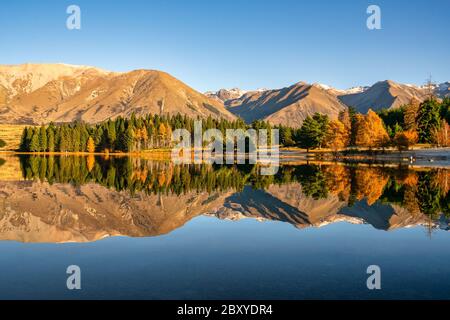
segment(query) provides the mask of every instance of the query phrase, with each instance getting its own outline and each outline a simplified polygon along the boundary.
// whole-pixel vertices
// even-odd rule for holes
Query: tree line
[[[210,116],[205,119],[193,119],[179,114],[171,116],[148,115],[144,117],[136,117],[133,113],[130,118],[119,117],[97,124],[89,124],[80,122],[44,125],[39,127],[25,127],[22,133],[20,145],[20,151],[29,152],[106,152],[132,152],[150,149],[171,147],[172,130],[185,129],[193,133],[195,120],[201,121],[203,131],[210,129],[218,129],[225,135],[226,129],[246,129],[247,125],[240,119],[232,121],[224,119],[214,119]]]
[[[148,194],[185,194],[189,192],[225,192],[230,190],[241,191],[246,185],[258,189],[266,189],[275,184],[281,185],[296,183],[301,183],[303,194],[314,199],[324,199],[334,195],[351,206],[362,199],[369,205],[379,202],[396,204],[406,208],[411,214],[422,213],[438,218],[441,212],[450,217],[450,180],[449,170],[441,169],[426,171],[414,171],[402,166],[394,167],[364,167],[352,165],[282,165],[276,175],[268,176],[260,176],[257,165],[211,165],[207,164],[187,165],[176,165],[166,162],[155,162],[136,157],[96,157],[92,155],[85,157],[71,156],[65,157],[43,156],[28,156],[20,156],[21,169],[24,179],[46,181],[51,184],[56,183],[69,183],[77,186],[93,182],[118,191],[126,190],[133,194],[137,192],[144,192]]]
[[[384,109],[377,113],[370,109],[365,115],[356,112],[354,108],[341,112],[338,119],[330,120],[328,116],[317,113],[306,118],[300,128],[296,129],[284,126],[276,126],[280,131],[280,141],[283,146],[298,146],[307,150],[325,147],[335,150],[344,149],[348,147],[379,148],[396,147],[402,151],[417,143],[428,143],[441,147],[450,146],[450,132],[449,128],[450,118],[450,98],[446,98],[441,102],[433,98],[430,98],[421,103],[414,99],[407,105],[391,110]]]
[[[193,119],[179,114],[171,116],[148,115],[144,117],[137,117],[133,114],[128,118],[119,117],[97,124],[90,124],[79,122],[24,128],[20,144],[20,151],[29,152],[132,152],[150,149],[172,147],[171,134],[175,129],[185,129],[193,134],[195,120],[201,120],[203,131],[210,129],[219,129],[224,137],[227,129],[266,129],[270,138],[272,128],[278,129],[280,134],[280,146],[285,147],[296,146],[308,150],[325,147],[336,151],[352,147],[359,147],[371,149],[393,147],[403,150],[417,143],[428,143],[443,147],[449,145],[450,99],[446,98],[441,102],[431,98],[421,103],[413,99],[409,104],[393,110],[382,110],[377,113],[369,109],[366,115],[358,113],[351,107],[342,112],[337,119],[331,119],[327,116],[317,113],[306,118],[300,128],[294,128],[281,125],[273,126],[266,121],[256,120],[249,126],[241,119],[231,121],[224,119],[215,119],[210,116],[205,119]]]

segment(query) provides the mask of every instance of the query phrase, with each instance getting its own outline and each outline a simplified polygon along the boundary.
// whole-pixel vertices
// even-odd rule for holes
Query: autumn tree
[[[95,156],[93,154],[89,154],[86,160],[86,165],[89,172],[91,172],[93,169],[95,165]]]
[[[369,109],[367,115],[363,115],[359,114],[356,115],[356,145],[360,147],[366,147],[370,149],[375,148],[385,147],[389,141],[389,137],[387,133],[382,120],[376,113]]]
[[[417,143],[418,141],[418,136],[417,131],[413,130],[415,129],[410,129],[410,130],[398,132],[397,133],[394,138],[393,141],[395,145],[400,151],[409,149],[409,147]]]
[[[327,133],[325,137],[325,145],[335,151],[347,147],[350,143],[350,135],[349,128],[344,125],[344,123],[339,120],[332,120],[329,124],[327,129]]]
[[[449,125],[446,120],[442,120],[440,126],[438,127],[433,128],[432,133],[432,141],[440,147],[446,147],[450,145],[450,130]]]
[[[95,144],[94,140],[90,135],[87,142],[87,152],[92,153],[96,152],[95,151]]]
[[[416,98],[412,98],[409,104],[405,106],[404,111],[404,126],[405,130],[417,130],[417,119],[419,111],[420,106],[420,102]]]

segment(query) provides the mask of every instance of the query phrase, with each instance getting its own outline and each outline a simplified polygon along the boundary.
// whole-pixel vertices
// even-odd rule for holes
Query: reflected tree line
[[[377,202],[396,204],[402,206],[412,213],[420,212],[436,218],[442,213],[450,218],[450,170],[443,169],[423,170],[412,170],[404,166],[391,167],[348,165],[339,164],[329,165],[282,165],[277,174],[272,176],[262,176],[258,174],[259,170],[258,165],[211,165],[207,164],[189,165],[175,165],[169,162],[157,162],[140,158],[117,157],[41,156],[20,156],[22,174],[25,179],[45,181],[49,183],[69,183],[75,185],[94,183],[119,191],[142,192],[149,194],[173,193],[178,195],[190,192],[240,191],[246,186],[261,189],[266,189],[275,184],[279,185],[296,183],[300,183],[303,195],[317,199],[324,199],[331,196],[336,196],[350,206],[364,199],[370,206]]]

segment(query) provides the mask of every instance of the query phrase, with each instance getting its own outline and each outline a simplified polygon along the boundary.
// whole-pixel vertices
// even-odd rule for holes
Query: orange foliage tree
[[[87,151],[90,153],[94,153],[95,151],[95,143],[92,137],[89,137],[87,143]]]
[[[409,130],[401,132],[397,132],[394,138],[394,143],[397,148],[401,151],[402,150],[408,150],[410,146],[415,145],[418,141],[418,135],[417,131],[413,130]]]
[[[443,119],[439,128],[437,128],[433,129],[432,133],[433,139],[436,144],[441,147],[446,147],[450,145],[450,131],[449,124],[444,120]]]
[[[350,142],[350,133],[349,128],[344,125],[344,123],[339,120],[332,120],[329,124],[327,129],[327,133],[325,137],[325,145],[335,151],[349,146]]]
[[[366,198],[368,205],[373,205],[381,196],[385,187],[389,180],[389,175],[383,171],[375,168],[361,168],[356,170],[355,175],[357,190],[357,199],[360,200]]]
[[[366,116],[359,114],[356,115],[356,145],[360,147],[375,148],[385,147],[389,142],[390,140],[385,128],[382,119],[375,113],[370,108]]]

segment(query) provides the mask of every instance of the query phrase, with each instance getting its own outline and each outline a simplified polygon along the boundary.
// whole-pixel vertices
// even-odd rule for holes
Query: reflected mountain
[[[372,225],[375,229],[390,230],[415,226],[423,226],[429,229],[437,228],[449,230],[449,207],[450,169],[416,170],[406,167],[388,167],[335,164],[329,165],[283,165],[275,176],[259,176],[257,166],[174,165],[167,162],[157,162],[139,158],[117,157],[110,158],[23,156],[7,158],[5,165],[9,170],[9,174],[4,171],[0,177],[0,240],[10,240],[23,242],[89,242],[112,236],[148,237],[166,234],[181,227],[189,221],[200,215],[214,216],[220,219],[236,220],[248,218],[264,221],[278,221],[288,223],[298,228],[321,227],[331,223],[342,222]]]

